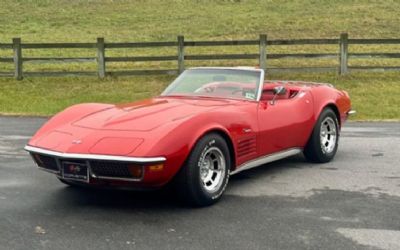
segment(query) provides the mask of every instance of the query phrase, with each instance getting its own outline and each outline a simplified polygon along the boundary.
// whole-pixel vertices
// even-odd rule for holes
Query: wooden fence
[[[400,58],[400,53],[349,53],[349,45],[354,44],[396,44],[400,45],[400,39],[349,39],[348,34],[344,33],[337,39],[305,39],[283,40],[268,40],[267,35],[261,34],[258,40],[214,41],[185,41],[183,36],[178,36],[177,41],[165,42],[140,42],[118,43],[106,43],[104,38],[98,38],[96,43],[22,43],[20,38],[14,38],[11,43],[0,43],[0,49],[13,49],[13,58],[0,58],[0,63],[14,63],[14,72],[2,72],[0,67],[0,76],[14,77],[20,81],[23,77],[38,76],[96,76],[103,78],[108,75],[136,75],[159,74],[177,74],[181,72],[185,69],[185,62],[193,60],[232,60],[257,59],[260,68],[267,70],[267,72],[284,72],[298,71],[317,72],[332,71],[337,72],[342,75],[354,70],[376,70],[380,71],[393,70],[400,71],[400,66],[349,66],[348,63],[349,58]],[[33,61],[46,63],[53,62],[97,62],[97,71],[86,71],[38,72],[23,71],[23,63]],[[212,46],[242,46],[249,45],[258,46],[259,53],[255,54],[225,54],[203,55],[189,55],[185,54],[185,47]],[[268,60],[283,59],[284,58],[307,58],[314,59],[329,58],[337,59],[339,66],[325,67],[292,67],[286,68],[268,67]],[[97,57],[23,57],[23,49],[92,49],[97,50]],[[153,48],[156,47],[176,47],[178,52],[174,55],[164,56],[106,57],[106,51],[111,49],[130,48]],[[174,69],[155,70],[151,69],[147,70],[138,70],[108,71],[106,66],[108,62],[148,62],[150,61],[177,61],[178,67]],[[338,45],[338,53],[309,53],[269,54],[267,49],[271,46],[279,46],[281,45]]]

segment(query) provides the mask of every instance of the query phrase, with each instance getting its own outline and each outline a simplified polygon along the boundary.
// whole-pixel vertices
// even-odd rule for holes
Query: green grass
[[[348,32],[351,38],[399,38],[400,1],[394,0],[317,0],[294,0],[290,1],[268,0],[172,0],[166,1],[154,0],[2,0],[0,6],[0,43],[9,43],[13,37],[21,37],[24,42],[94,42],[97,37],[105,37],[106,41],[171,41],[181,34],[188,40],[257,39],[260,33],[267,33],[269,39],[302,38],[337,38],[341,32]],[[88,77],[76,78],[27,78],[22,81],[0,78],[0,114],[51,115],[72,104],[83,102],[125,102],[157,95],[173,77],[167,76],[144,76],[142,77],[108,78],[103,80]],[[354,119],[400,119],[400,73],[353,73],[343,77],[332,74],[291,74],[269,75],[268,78],[291,79],[330,82],[350,93],[358,114]],[[44,64],[24,63],[24,71],[96,70],[96,63]],[[273,67],[314,66],[338,66],[338,59],[283,59],[268,61],[268,65]],[[95,50],[81,49],[70,49],[66,50],[23,50],[24,56],[41,57],[51,57],[96,56]],[[338,46],[318,46],[277,46],[268,48],[269,53],[289,53],[293,52],[310,53],[337,53]],[[176,55],[176,47],[153,49],[129,49],[107,50],[107,56]],[[186,48],[186,54],[243,53],[258,53],[257,46],[228,47],[220,47]],[[158,68],[177,68],[176,62],[152,63],[107,63],[107,70]],[[400,52],[400,45],[366,45],[362,46],[350,45],[350,52]],[[400,59],[351,59],[349,65],[374,65],[389,66],[400,65]],[[257,65],[257,60],[243,60],[241,61],[207,61],[187,62],[186,66],[235,65]],[[13,70],[13,64],[0,63],[0,72]],[[12,50],[0,50],[0,57],[12,57]]]
[[[21,37],[25,40],[40,42],[44,40],[57,41],[92,41],[99,36],[103,36],[112,41],[137,40],[166,40],[175,39],[177,34],[183,34],[190,38],[252,38],[261,33],[268,33],[271,37],[278,38],[336,37],[339,33],[345,31],[356,37],[387,37],[398,36],[398,26],[400,19],[398,12],[400,2],[396,0],[356,0],[352,1],[344,0],[293,0],[289,1],[271,0],[172,0],[165,1],[154,0],[2,0],[0,11],[0,29],[1,39],[11,39],[11,37]]]
[[[169,76],[147,76],[145,77],[132,77],[110,78],[103,80],[88,77],[76,78],[38,78],[26,79],[19,82],[11,79],[2,81],[0,85],[0,113],[39,115],[51,115],[72,104],[86,102],[98,102],[117,103],[128,102],[157,95],[173,78]],[[353,107],[359,113],[352,119],[363,120],[375,119],[379,120],[400,119],[400,85],[399,81],[400,73],[362,73],[352,74],[345,77],[339,77],[334,74],[314,74],[268,75],[268,79],[291,79],[332,83],[338,88],[347,90],[352,98]]]

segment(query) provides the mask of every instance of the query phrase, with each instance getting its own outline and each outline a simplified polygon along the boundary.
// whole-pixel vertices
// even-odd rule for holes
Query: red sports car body
[[[352,111],[349,96],[345,91],[341,91],[328,84],[288,81],[264,81],[264,71],[256,69],[219,68],[196,68],[185,71],[161,96],[142,101],[119,105],[92,103],[72,106],[51,118],[33,137],[25,148],[40,168],[55,174],[63,182],[71,185],[78,184],[97,186],[111,186],[149,188],[160,187],[174,180],[184,197],[192,203],[198,205],[212,204],[222,195],[231,174],[305,151],[306,157],[312,161],[323,162],[329,161],[336,152],[340,128]],[[321,115],[328,117],[322,122]],[[196,86],[195,90],[190,88],[191,84]],[[328,155],[327,159],[321,157]]]

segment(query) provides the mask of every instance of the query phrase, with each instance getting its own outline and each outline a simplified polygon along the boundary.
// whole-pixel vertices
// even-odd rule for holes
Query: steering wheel
[[[241,85],[237,83],[211,83],[213,84],[209,84],[202,86],[194,91],[195,93],[199,93],[203,92],[206,93],[210,93],[214,92],[218,89],[224,90],[231,91],[232,96],[233,95],[239,92],[242,92],[243,94],[243,89]]]
[[[202,92],[207,93],[211,93],[215,91],[216,87],[217,86],[203,86],[199,88],[194,91],[194,93],[200,93]]]

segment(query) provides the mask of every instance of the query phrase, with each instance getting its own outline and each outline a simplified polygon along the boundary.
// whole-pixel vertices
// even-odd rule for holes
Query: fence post
[[[178,41],[178,72],[181,73],[183,72],[185,68],[184,61],[184,36],[179,36],[177,37]]]
[[[260,34],[259,49],[259,55],[260,53],[259,61],[259,65],[260,69],[262,69],[266,70],[266,62],[267,58],[266,55],[267,39],[267,35],[265,34]]]
[[[97,54],[98,72],[98,77],[100,78],[104,78],[106,73],[105,56],[105,49],[104,38],[97,38]]]
[[[23,72],[22,67],[23,65],[22,58],[21,39],[22,38],[14,38],[12,39],[13,45],[13,49],[14,53],[13,57],[15,69],[14,71],[14,75],[15,79],[20,80],[22,80],[23,76]]]
[[[340,69],[339,71],[340,75],[345,75],[348,71],[348,34],[346,33],[342,33],[340,36]]]

